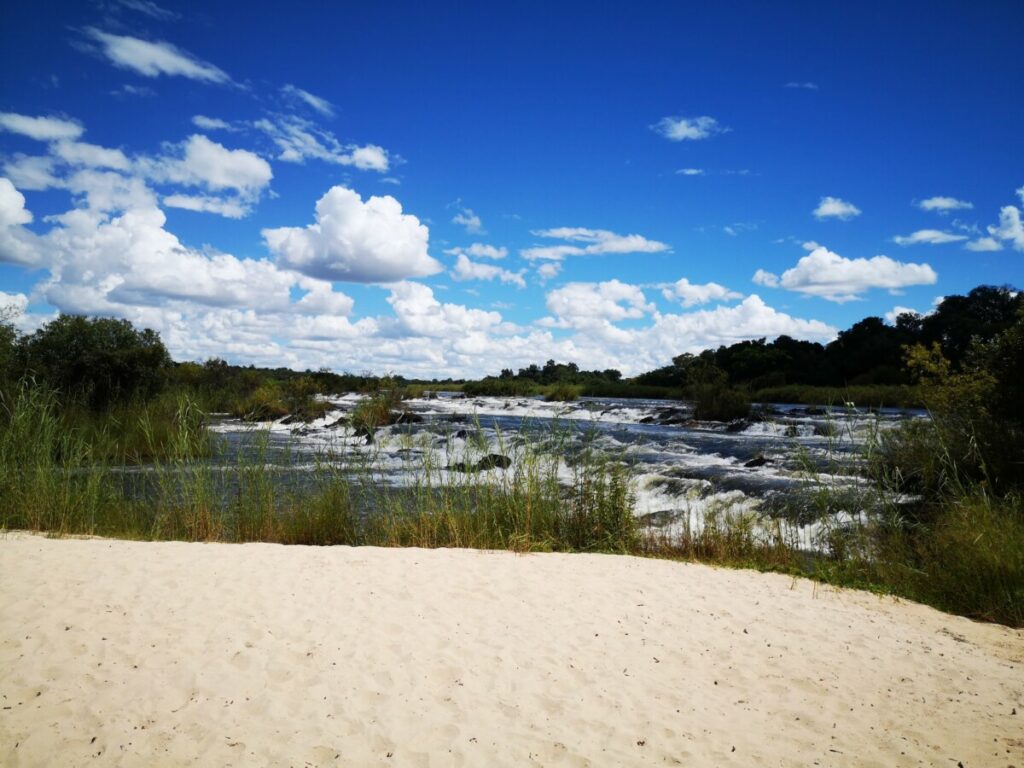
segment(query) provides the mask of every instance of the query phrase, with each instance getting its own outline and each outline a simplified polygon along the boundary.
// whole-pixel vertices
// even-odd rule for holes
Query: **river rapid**
[[[347,425],[348,417],[364,397],[356,394],[328,398],[331,408],[324,417],[307,424],[286,419],[255,424],[223,419],[212,428],[225,439],[225,462],[233,461],[259,437],[263,458],[272,463],[286,458],[291,471],[302,471],[326,465],[372,467],[376,480],[401,489],[426,470],[455,472],[490,455],[492,465],[482,470],[484,477],[499,481],[530,453],[547,452],[559,455],[558,473],[569,482],[571,457],[587,447],[625,465],[632,479],[636,514],[647,527],[670,535],[680,529],[699,530],[717,516],[747,516],[770,522],[791,544],[804,549],[821,549],[821,536],[834,526],[856,524],[863,516],[874,489],[865,472],[866,451],[880,433],[908,419],[927,418],[923,411],[859,408],[852,404],[831,408],[795,405],[757,405],[752,419],[726,423],[694,421],[690,405],[676,401],[603,398],[582,398],[572,403],[551,403],[528,397],[471,397],[442,392],[402,403],[409,415],[402,423],[376,430],[372,439]]]

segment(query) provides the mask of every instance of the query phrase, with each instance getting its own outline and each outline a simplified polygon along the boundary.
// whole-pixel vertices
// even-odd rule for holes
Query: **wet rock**
[[[774,462],[762,455],[760,455],[744,463],[744,468],[757,468]]]
[[[728,423],[725,429],[726,432],[731,433],[737,433],[742,432],[751,426],[751,422],[747,419],[737,419]]]
[[[467,462],[456,462],[448,466],[448,470],[453,471],[468,472],[466,473],[484,471],[497,468],[504,469],[510,468],[512,462],[509,457],[499,454],[489,454],[474,464]]]
[[[798,430],[795,425],[790,425],[785,428],[784,432],[784,436],[788,438],[794,438],[799,436]]]
[[[496,468],[506,469],[510,467],[512,462],[509,457],[499,454],[489,454],[477,463],[476,468],[478,471]]]
[[[396,425],[401,424],[422,423],[424,420],[422,416],[409,411],[400,411],[392,414],[392,420],[389,422]]]
[[[638,422],[641,424],[650,424],[655,422],[656,420],[654,416],[648,416],[643,418]]]

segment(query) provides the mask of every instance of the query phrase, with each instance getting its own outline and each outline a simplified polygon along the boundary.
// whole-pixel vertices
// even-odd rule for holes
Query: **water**
[[[569,480],[571,457],[586,446],[600,450],[629,467],[636,494],[635,513],[647,524],[670,532],[681,526],[700,530],[710,512],[730,516],[756,512],[788,521],[797,545],[815,548],[821,525],[822,499],[827,497],[832,524],[846,524],[860,519],[869,485],[863,474],[863,446],[879,432],[893,428],[905,420],[926,417],[923,411],[893,409],[827,408],[792,405],[758,406],[756,419],[728,424],[694,421],[690,407],[675,401],[584,398],[572,403],[548,403],[538,398],[464,397],[456,393],[437,393],[436,397],[407,400],[403,404],[418,420],[377,430],[372,444],[343,423],[363,397],[356,394],[329,398],[334,410],[308,425],[282,420],[255,425],[232,420],[220,421],[213,429],[225,438],[227,465],[241,455],[251,460],[257,454],[271,463],[287,464],[289,477],[325,463],[337,466],[372,465],[377,481],[399,488],[412,482],[425,464],[437,468],[475,462],[489,453],[508,457],[512,467],[489,469],[484,475],[497,479],[514,470],[526,444],[561,455],[559,471]]]

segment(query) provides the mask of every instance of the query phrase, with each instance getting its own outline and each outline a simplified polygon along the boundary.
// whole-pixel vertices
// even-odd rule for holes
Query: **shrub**
[[[730,421],[749,417],[751,404],[747,395],[739,390],[723,387],[704,386],[697,388],[695,402],[695,418],[699,420],[718,421]]]
[[[571,402],[579,399],[581,388],[564,382],[559,382],[549,387],[545,394],[544,399],[549,402]]]

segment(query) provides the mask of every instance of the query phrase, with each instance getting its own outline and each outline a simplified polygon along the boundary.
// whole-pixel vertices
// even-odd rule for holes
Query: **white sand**
[[[852,591],[832,591],[789,577],[625,557],[472,552],[62,540],[12,534],[0,540],[0,761],[2,765],[250,766],[811,765],[1024,766],[1024,633],[944,615],[928,608]]]

